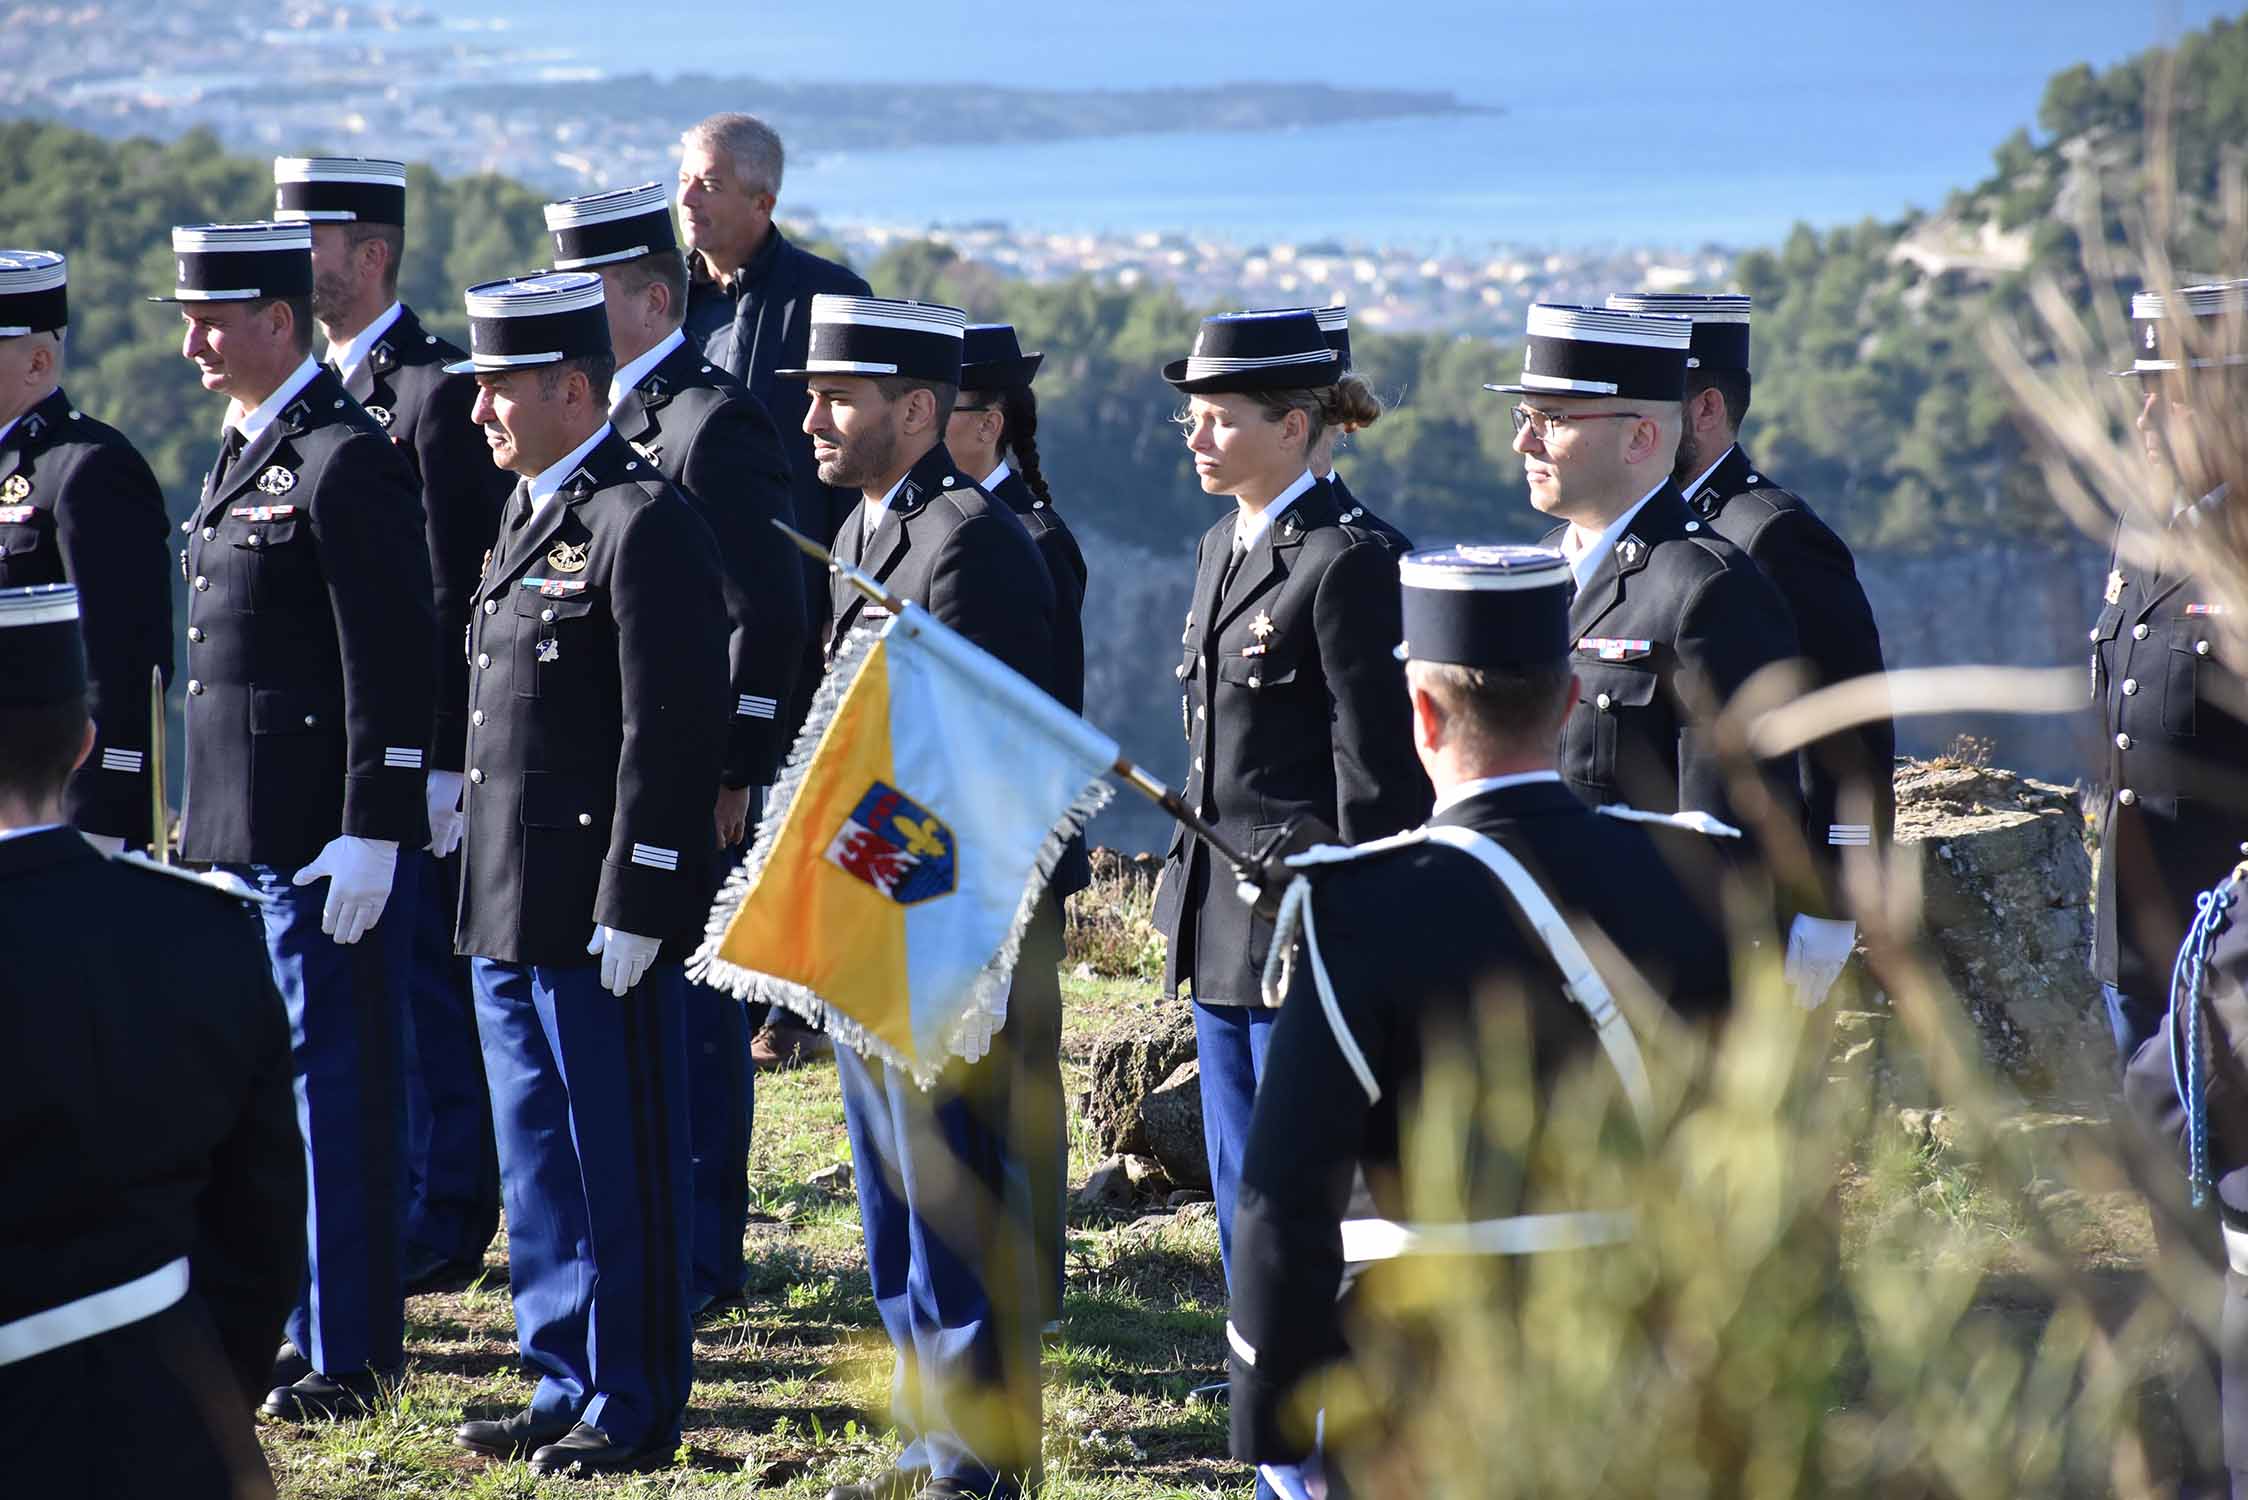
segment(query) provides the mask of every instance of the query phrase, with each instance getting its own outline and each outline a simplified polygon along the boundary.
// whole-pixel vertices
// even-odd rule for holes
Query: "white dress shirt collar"
[[[663,359],[684,343],[683,329],[674,328],[668,335],[642,354],[616,371],[609,389],[609,408],[613,414],[626,396],[637,388]]]
[[[989,494],[995,494],[997,487],[1009,477],[1012,471],[1007,459],[1001,458],[995,468],[979,482],[979,487]],[[4,437],[4,431],[0,431],[0,437]]]
[[[402,303],[394,300],[387,309],[345,344],[340,346],[332,342],[328,346],[328,359],[343,381],[349,381],[383,335],[397,322],[403,311]]]
[[[910,468],[885,493],[879,501],[865,501],[862,497],[861,527],[862,531],[862,544],[873,537],[890,505],[911,474]]]
[[[605,421],[595,433],[558,461],[542,471],[530,481],[529,496],[534,514],[556,495],[590,452],[613,432],[611,426]]]
[[[1561,780],[1559,770],[1545,769],[1476,779],[1458,784],[1435,799],[1431,816],[1441,813],[1453,806],[1488,792],[1518,786],[1549,782],[1558,784]]]
[[[243,413],[237,400],[232,406],[226,425],[239,428],[246,443],[255,441],[319,373],[320,367],[308,354],[293,373],[253,410]]]
[[[1569,554],[1572,544],[1582,547],[1570,560],[1577,586],[1582,588],[1643,508],[1662,487],[1664,481],[1659,480],[1644,496],[1587,544],[1582,542],[1582,530],[1572,522],[1564,539],[1564,552]]]
[[[1235,520],[1235,546],[1244,551],[1253,547],[1266,530],[1299,498],[1318,482],[1317,477],[1307,468],[1300,476],[1260,511],[1253,512],[1244,507],[1238,508]]]
[[[1738,444],[1729,444],[1722,454],[1689,484],[1681,488],[1684,498],[1691,500],[1708,481],[1717,467],[1721,466],[1736,448]]]

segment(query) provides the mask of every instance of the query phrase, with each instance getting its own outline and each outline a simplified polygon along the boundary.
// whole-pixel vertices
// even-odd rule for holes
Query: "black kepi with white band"
[[[1607,299],[1608,310],[1686,318],[1692,323],[1688,368],[1749,372],[1752,298],[1745,294],[1635,292],[1610,295]]]
[[[2131,310],[2134,360],[2131,368],[2110,372],[2119,377],[2152,376],[2190,368],[2213,368],[2248,364],[2248,279],[2233,279],[2166,291],[2141,291],[2132,297]]]
[[[0,705],[46,704],[84,697],[88,684],[86,657],[81,634],[79,596],[74,584],[48,584],[0,590]]]
[[[1694,325],[1685,318],[1537,302],[1528,311],[1524,368],[1518,384],[1487,384],[1484,389],[1501,394],[1600,397],[1672,402],[1683,401],[1688,356]]]
[[[404,226],[406,203],[406,167],[402,161],[374,158],[319,156],[311,157],[276,157],[272,166],[276,191],[274,218],[279,221],[354,222]]]
[[[447,373],[497,373],[512,369],[552,364],[573,358],[610,356],[612,347],[604,305],[603,281],[597,274],[581,271],[538,272],[479,284],[469,288],[464,297],[470,328],[470,358],[445,366]]]
[[[0,338],[61,330],[67,324],[67,265],[63,256],[48,250],[0,250]]]
[[[955,306],[906,300],[821,293],[812,299],[808,352],[805,367],[775,371],[781,378],[806,379],[821,375],[880,377],[897,376],[958,386],[961,380],[967,314]]]
[[[1398,659],[1504,671],[1553,666],[1567,659],[1572,647],[1567,614],[1575,581],[1569,563],[1558,550],[1534,546],[1465,544],[1448,548],[1408,553],[1399,563],[1404,639],[1394,650]]]
[[[171,230],[177,283],[173,294],[148,297],[149,301],[163,303],[247,301],[312,295],[311,229],[305,221],[179,226]]]
[[[1259,309],[1255,314],[1290,312],[1310,312],[1315,318],[1329,348],[1340,362],[1340,374],[1349,374],[1352,368],[1352,358],[1349,331],[1349,312],[1346,304],[1338,303],[1312,308]]]
[[[1043,359],[1042,352],[1023,353],[1016,329],[1009,323],[969,325],[964,331],[960,388],[972,391],[1000,391],[1029,387]]]
[[[1218,314],[1202,320],[1190,356],[1167,364],[1162,373],[1166,382],[1185,394],[1239,393],[1265,390],[1310,389],[1336,384],[1343,372],[1343,362],[1321,328],[1317,315],[1307,308]]]
[[[678,248],[668,192],[661,183],[649,182],[633,187],[581,196],[544,205],[544,221],[554,241],[554,269],[570,270],[624,262]]]

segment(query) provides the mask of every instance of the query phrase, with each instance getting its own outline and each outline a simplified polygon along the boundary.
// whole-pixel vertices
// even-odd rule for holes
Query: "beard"
[[[1702,473],[1714,459],[1714,455],[1707,453],[1693,430],[1682,430],[1672,472],[1672,479],[1682,487]]]
[[[863,490],[871,482],[889,472],[898,446],[898,436],[894,422],[880,429],[846,439],[838,434],[835,439],[838,450],[835,457],[820,463],[817,476],[823,484],[838,488]]]
[[[333,325],[350,305],[354,288],[344,275],[331,271],[315,273],[311,301],[315,320],[325,325]]]

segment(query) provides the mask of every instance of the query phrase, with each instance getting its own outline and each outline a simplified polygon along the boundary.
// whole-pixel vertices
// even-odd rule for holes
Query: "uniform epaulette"
[[[1724,838],[1739,838],[1743,836],[1741,830],[1701,810],[1691,810],[1669,814],[1636,809],[1620,804],[1608,804],[1595,808],[1596,813],[1621,820],[1643,823],[1662,824],[1711,837]]]
[[[184,867],[162,864],[137,850],[110,856],[110,863],[116,866],[164,876],[186,883],[222,899],[264,906],[270,899],[241,882],[238,878],[219,872],[197,872]]]

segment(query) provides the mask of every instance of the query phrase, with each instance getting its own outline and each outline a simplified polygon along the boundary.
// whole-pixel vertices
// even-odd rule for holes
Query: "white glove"
[[[342,835],[328,842],[315,860],[295,873],[292,884],[301,888],[325,877],[331,882],[323,912],[322,929],[340,944],[354,944],[381,919],[391,891],[399,848],[398,842]]]
[[[1807,1010],[1821,1005],[1841,973],[1855,945],[1856,929],[1855,922],[1798,915],[1792,923],[1783,974],[1795,991],[1797,1002]]]
[[[105,835],[81,830],[81,836],[89,843],[105,855],[113,858],[121,855],[125,848],[125,840],[120,836]]]
[[[442,859],[452,854],[460,843],[466,818],[461,809],[464,777],[458,772],[432,770],[427,773],[426,792],[430,838],[429,852],[433,858]]]
[[[1004,1021],[987,1011],[978,1010],[971,1013],[965,1022],[958,1051],[961,1060],[970,1064],[978,1063],[989,1053],[992,1041]]]
[[[661,946],[661,939],[636,935],[597,925],[587,948],[588,954],[601,956],[601,982],[614,996],[623,997],[640,981],[654,961]]]

